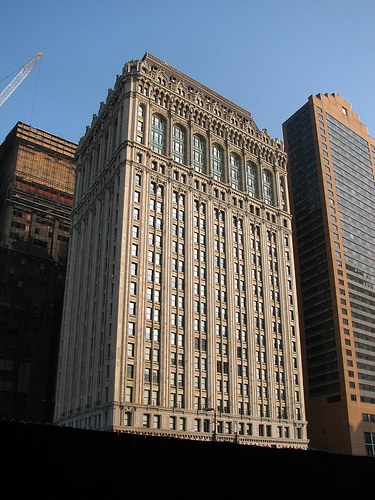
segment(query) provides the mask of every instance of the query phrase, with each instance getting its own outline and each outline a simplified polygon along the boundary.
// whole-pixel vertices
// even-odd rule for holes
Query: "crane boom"
[[[12,81],[9,84],[0,94],[0,107],[18,86],[26,77],[30,72],[36,63],[43,54],[42,52],[41,52],[25,65],[22,68]]]

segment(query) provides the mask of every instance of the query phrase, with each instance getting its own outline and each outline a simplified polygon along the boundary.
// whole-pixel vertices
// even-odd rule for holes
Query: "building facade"
[[[81,140],[77,152],[76,177],[57,388],[56,423],[84,428],[175,436],[191,439],[237,440],[245,443],[306,448],[307,444],[290,211],[288,202],[286,159],[282,143],[257,128],[250,114],[182,73],[148,54],[142,59],[126,63],[113,88]]]
[[[74,184],[74,156],[76,144],[18,122],[0,147],[0,349],[0,417],[35,422],[52,422],[55,387],[56,366],[64,288],[66,262],[67,258]]]
[[[374,456],[375,420],[375,256],[374,248],[375,230],[374,204],[375,200],[374,166],[375,162],[375,140],[368,135],[367,128],[353,111],[350,104],[336,94],[310,96],[307,103],[283,124],[285,144],[289,159],[291,194],[294,216],[298,288],[300,292],[301,330],[303,349],[307,417],[309,421],[309,435],[312,447],[334,451]]]

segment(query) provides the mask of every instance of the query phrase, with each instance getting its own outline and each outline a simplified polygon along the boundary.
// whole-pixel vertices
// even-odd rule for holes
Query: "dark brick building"
[[[74,184],[74,162],[76,144],[18,122],[0,147],[0,417],[39,422],[51,420],[53,408],[55,369],[55,361],[58,344],[70,226],[70,217]]]

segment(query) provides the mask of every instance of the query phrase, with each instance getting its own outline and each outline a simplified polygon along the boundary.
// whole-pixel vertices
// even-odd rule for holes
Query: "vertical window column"
[[[206,300],[207,282],[206,269],[207,263],[206,240],[206,204],[194,199],[194,217],[193,221],[194,229],[193,247],[194,255],[194,340],[194,354],[195,358],[194,375],[195,384],[194,389],[194,409],[200,409],[208,406],[208,396],[207,377],[208,369],[207,346],[207,304]]]
[[[221,412],[230,412],[229,374],[229,357],[228,334],[227,295],[226,248],[225,230],[226,219],[224,210],[214,209],[214,250],[215,294],[215,313],[216,347],[216,392],[217,410]]]
[[[130,261],[129,303],[128,317],[127,340],[128,349],[127,350],[127,376],[125,394],[125,401],[128,403],[134,403],[135,394],[134,381],[134,358],[136,351],[136,341],[137,319],[135,308],[136,306],[136,295],[138,292],[138,285],[140,245],[140,227],[141,195],[141,183],[142,179],[140,174],[136,174],[134,180],[133,209],[132,239]]]
[[[247,322],[248,318],[246,303],[246,290],[244,261],[243,220],[242,218],[233,217],[233,256],[235,287],[235,307],[236,329],[237,370],[237,391],[238,413],[250,415],[250,405],[249,396],[250,392],[249,383],[248,346]]]
[[[173,191],[172,226],[172,258],[171,263],[172,267],[171,284],[171,336],[170,340],[171,356],[170,391],[170,407],[184,408],[186,396],[185,391],[186,386],[185,377],[185,320],[185,196],[176,191]]]
[[[149,225],[148,230],[148,260],[146,308],[145,329],[145,338],[144,342],[145,348],[144,358],[145,362],[144,395],[144,404],[149,404],[156,405],[160,404],[160,341],[161,311],[162,275],[162,262],[163,240],[162,236],[163,220],[164,186],[151,181],[150,188]]]

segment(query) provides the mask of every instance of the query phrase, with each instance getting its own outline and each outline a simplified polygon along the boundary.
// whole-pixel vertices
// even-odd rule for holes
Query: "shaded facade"
[[[61,317],[74,183],[74,162],[75,144],[19,122],[8,135],[0,148],[0,309],[0,417],[37,422],[52,421],[57,352]]]
[[[289,159],[290,182],[294,216],[297,270],[301,317],[307,416],[312,447],[336,451],[374,456],[375,418],[375,256],[374,248],[375,226],[374,206],[375,200],[374,166],[375,160],[375,143],[349,103],[336,94],[310,96],[307,103],[283,124],[285,144]]]
[[[55,423],[75,427],[172,436],[203,440],[216,439],[271,446],[307,447],[306,433],[291,225],[286,178],[286,158],[281,140],[273,140],[255,126],[251,114],[149,54],[126,64],[79,144],[58,376]]]

